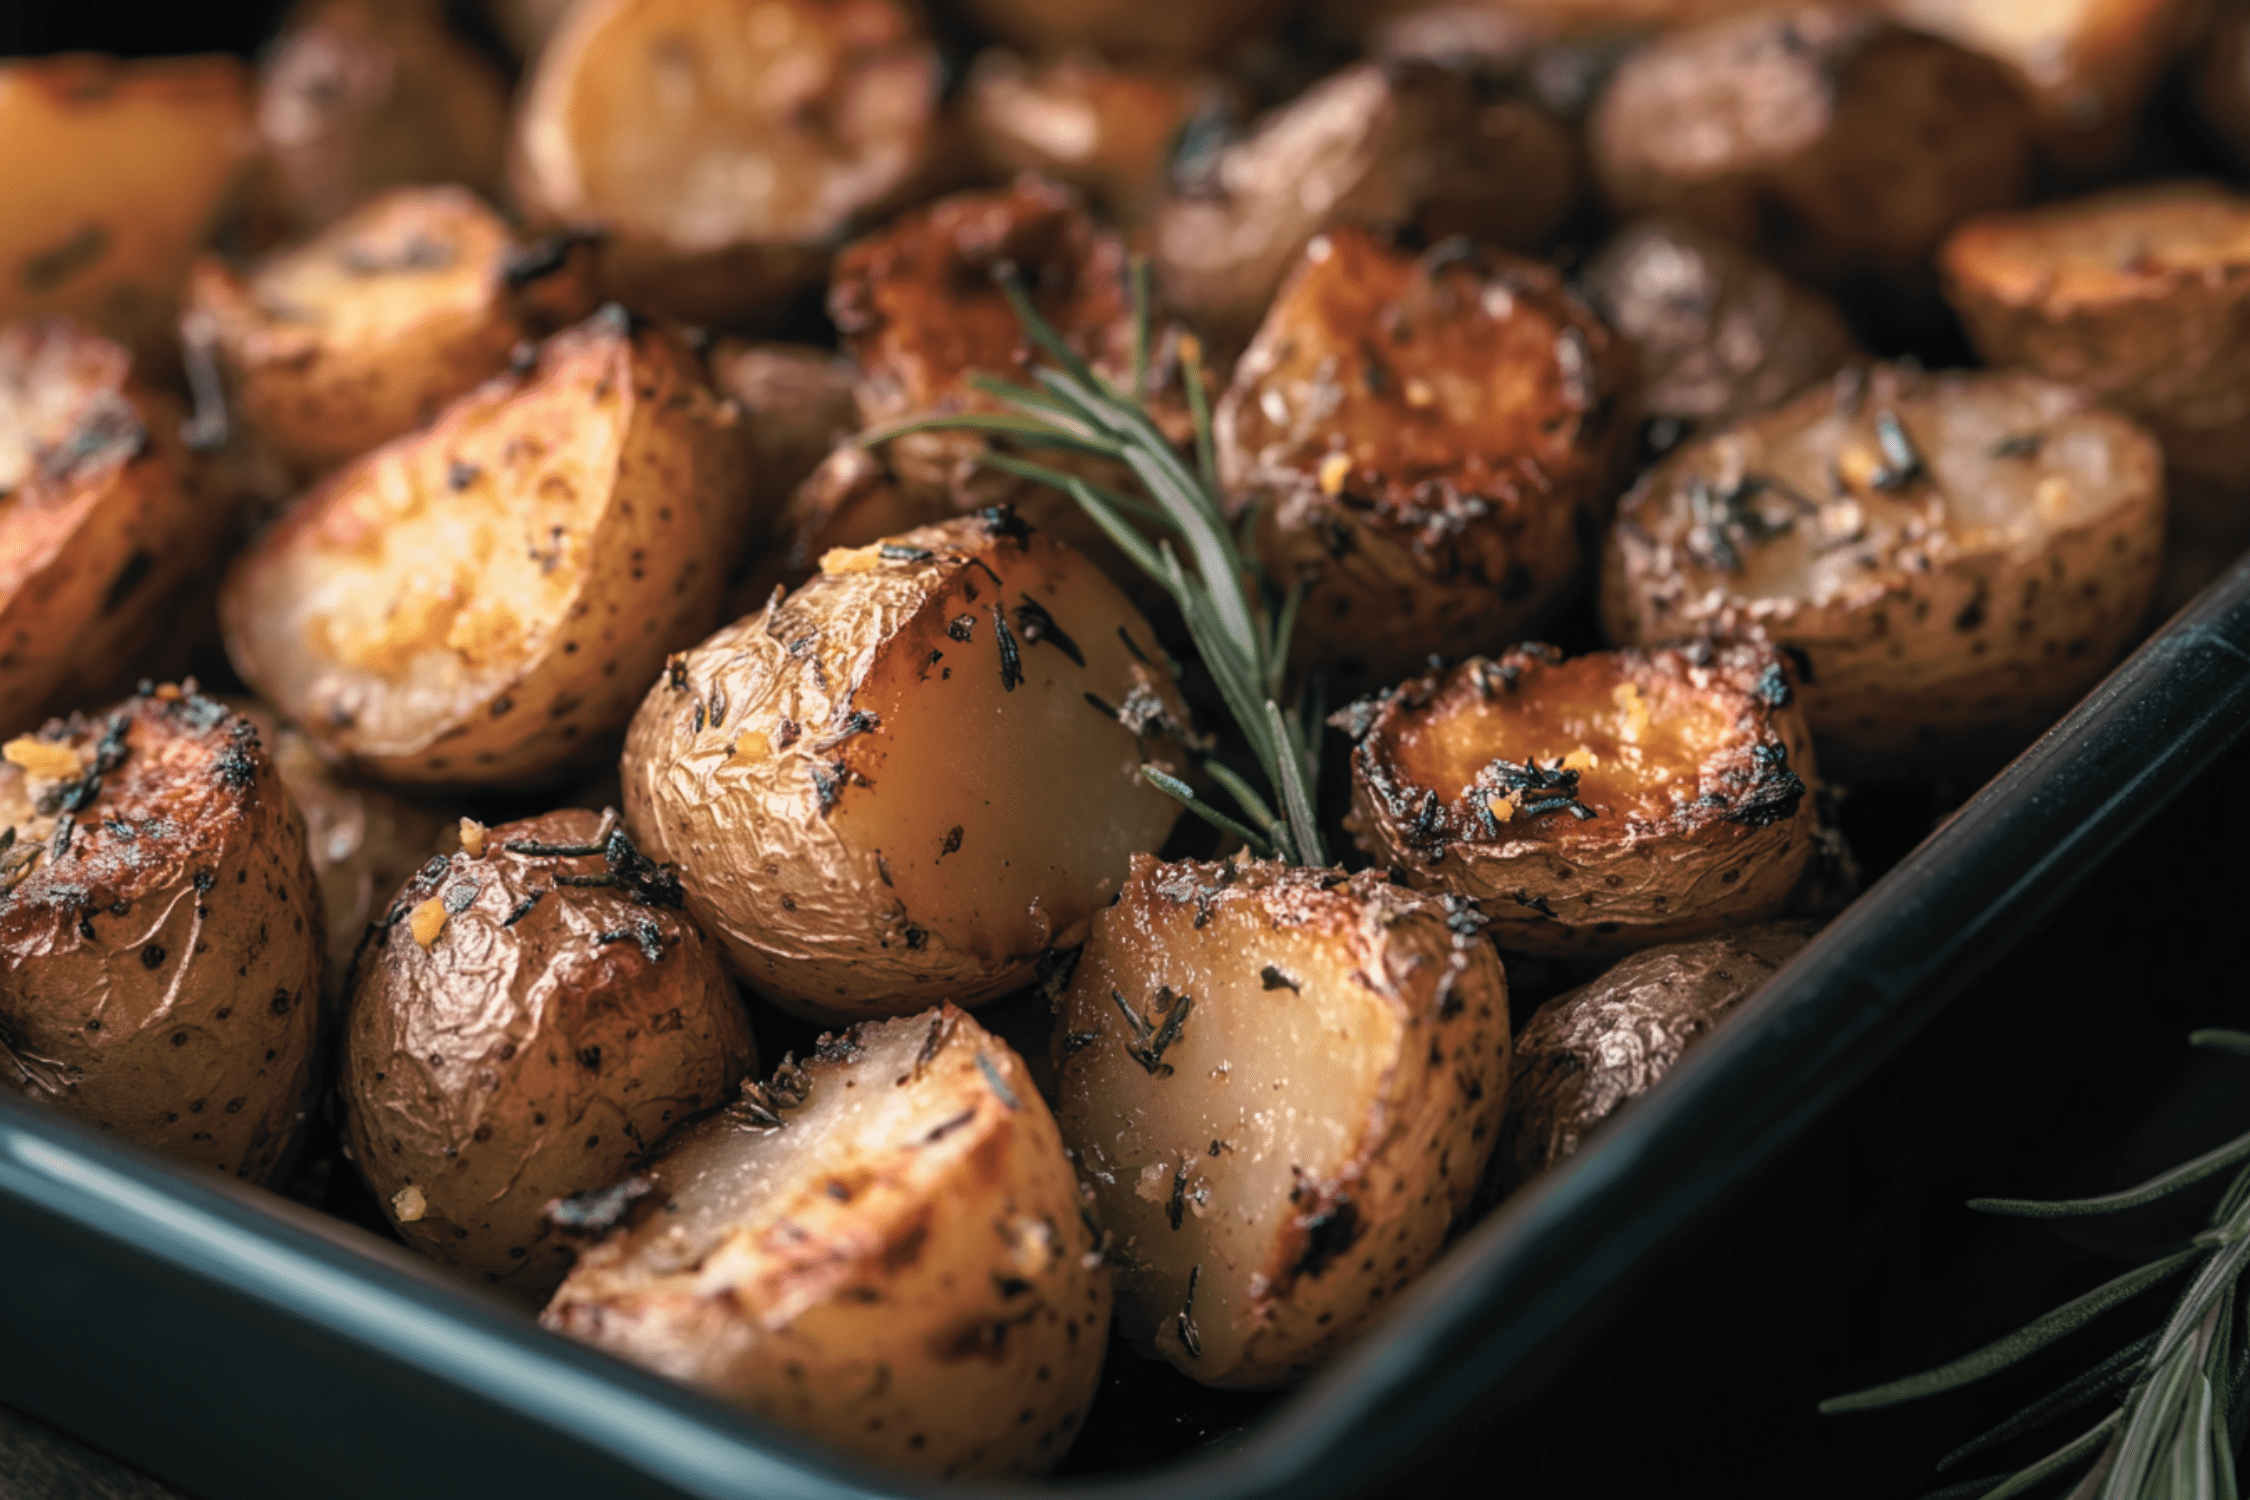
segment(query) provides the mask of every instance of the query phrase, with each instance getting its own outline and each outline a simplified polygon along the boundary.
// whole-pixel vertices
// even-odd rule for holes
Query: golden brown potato
[[[1827,5],[1708,23],[1658,40],[1626,59],[1597,107],[1588,132],[1595,170],[1612,205],[1622,213],[1667,212],[1699,222],[1808,278],[1828,285],[1868,274],[1913,287],[1928,281],[1927,259],[1952,225],[1971,212],[2022,201],[2032,157],[2033,116],[2002,66],[1944,41],[1886,24],[1869,13]]]
[[[820,464],[839,440],[857,429],[858,368],[849,360],[822,349],[783,343],[754,343],[730,337],[718,340],[708,353],[714,385],[741,409],[741,429],[752,456],[754,486],[765,504],[776,509]]]
[[[533,220],[603,231],[601,269],[608,292],[634,305],[702,322],[754,318],[816,285],[828,259],[826,243],[907,186],[929,151],[939,66],[917,12],[894,0],[587,0],[570,12],[541,53],[526,85],[510,172],[518,199]]]
[[[1058,1018],[1059,1117],[1096,1215],[1115,1237],[1119,1328],[1128,1339],[1210,1386],[1257,1387],[1294,1381],[1361,1331],[1436,1257],[1491,1151],[1506,1089],[1509,1042],[1506,979],[1470,904],[1411,893],[1371,871],[1355,875],[1255,861],[1162,863],[1137,854],[1119,902],[1098,914]]]
[[[0,770],[0,1084],[62,1108],[103,1129],[192,1165],[255,1182],[269,1181],[287,1164],[315,1095],[323,938],[318,890],[306,857],[303,825],[251,723],[192,690],[160,687],[91,719],[75,716],[6,743]]]
[[[1467,73],[1425,62],[1361,63],[1328,78],[1260,120],[1250,135],[1220,151],[1205,180],[1187,186],[1164,206],[1155,224],[1153,252],[1167,302],[1200,331],[1226,345],[1246,338],[1311,239],[1328,226],[1351,223],[1413,227],[1431,241],[1457,234],[1515,249],[1538,249],[1560,230],[1579,202],[1584,166],[1575,136],[1534,102],[1508,93],[1486,98]]]
[[[143,658],[166,637],[186,629],[184,601],[216,558],[227,525],[224,508],[209,497],[179,436],[183,413],[174,399],[142,385],[124,348],[59,318],[0,325],[0,529],[0,736],[31,728],[52,710],[120,689],[142,670]]]
[[[1031,56],[1058,57],[1075,52],[1089,52],[1108,57],[1147,61],[1194,62],[1213,58],[1229,45],[1281,17],[1289,0],[1137,0],[1074,0],[1067,5],[1038,0],[964,0],[963,10],[983,28]]]
[[[1052,954],[1082,942],[1089,917],[1117,890],[1130,852],[1160,846],[1179,808],[1136,774],[1185,716],[1151,630],[1133,606],[1084,559],[1001,510],[912,531],[875,546],[826,554],[810,584],[674,659],[633,720],[623,763],[626,825],[649,855],[683,865],[690,911],[725,945],[732,967],[763,995],[815,1019],[907,1013],[946,998],[971,1005],[1027,983]]]
[[[1776,404],[1833,373],[1856,352],[1856,343],[1833,303],[1719,236],[1683,221],[1649,217],[1613,234],[1580,275],[1589,301],[1639,353],[1642,412],[1682,435],[1700,424],[1719,425]]]
[[[483,381],[507,370],[516,345],[583,318],[593,309],[585,246],[563,240],[522,246],[494,212],[465,189],[449,187],[395,189],[368,202],[305,244],[269,255],[242,274],[213,258],[193,268],[187,316],[211,344],[230,388],[230,410],[272,456],[298,474],[314,474],[412,430]]]
[[[467,847],[430,860],[399,890],[358,961],[351,997],[340,1088],[352,1158],[405,1241],[434,1261],[542,1302],[568,1271],[572,1253],[541,1221],[547,1201],[611,1184],[673,1126],[725,1100],[758,1063],[748,1019],[711,942],[681,910],[677,874],[649,863],[615,827],[615,818],[572,809],[487,829],[469,824]]]
[[[1819,924],[1788,921],[1654,948],[1624,958],[1594,980],[1542,1005],[1515,1041],[1511,1083],[1486,1190],[1502,1198],[1579,1150],[1589,1136],[1627,1104],[1644,1093],[1805,945]]]
[[[544,1324],[876,1463],[945,1477],[1041,1474],[1061,1456],[1092,1403],[1105,1351],[1111,1286],[1054,1123],[1020,1057],[962,1013],[947,1005],[919,1017],[856,1026],[798,1067],[786,1061],[766,1086],[747,1085],[739,1102],[672,1135],[642,1172],[611,1188],[554,1206],[556,1226],[600,1235],[541,1316]]]
[[[178,303],[189,263],[203,246],[253,148],[247,74],[234,59],[211,57],[126,62],[80,55],[0,63],[0,322],[40,315],[66,315],[125,343],[161,368],[173,357]]]
[[[622,726],[667,653],[690,643],[715,623],[730,558],[743,531],[746,487],[732,415],[707,388],[700,359],[677,334],[635,322],[614,305],[542,346],[532,369],[493,380],[448,408],[435,423],[334,472],[233,564],[221,603],[229,653],[242,677],[338,758],[383,780],[472,786],[560,779],[604,752],[603,738]]]
[[[777,587],[796,589],[816,574],[820,558],[834,549],[857,549],[920,526],[940,523],[952,515],[952,506],[942,493],[901,483],[880,449],[871,449],[849,438],[833,449],[819,467],[794,490],[776,521],[768,548],[738,587],[730,592],[727,612],[737,618],[761,608]]]
[[[1116,223],[1136,227],[1149,219],[1166,186],[1175,139],[1192,117],[1223,105],[1222,86],[1213,80],[1176,69],[1114,67],[1082,51],[1045,63],[1031,62],[1000,48],[980,52],[968,74],[964,103],[970,134],[990,169],[1000,173],[1040,172],[1084,192]]]
[[[1607,542],[1600,605],[1605,634],[1620,645],[1763,631],[1791,658],[1825,771],[1837,780],[1898,779],[2015,750],[2098,680],[2135,636],[2155,578],[2167,510],[2157,445],[2142,428],[2075,391],[2025,373],[1919,373],[1848,366],[1831,386],[1678,450],[1625,497]]]
[[[1257,552],[1272,577],[1308,586],[1292,647],[1299,659],[1329,664],[1347,686],[1380,686],[1423,664],[1431,653],[1497,649],[1538,625],[1580,577],[1587,557],[1582,539],[1604,518],[1627,437],[1632,354],[1545,266],[1451,242],[1418,257],[1385,246],[1364,232],[1342,228],[1316,238],[1236,369],[1215,421],[1222,477],[1235,505],[1257,508]]]
[[[1565,661],[1544,648],[1527,648],[1427,675],[1338,717],[1359,739],[1352,760],[1353,832],[1363,848],[1417,885],[1483,901],[1491,911],[1491,935],[1503,949],[1546,957],[1611,955],[1780,915],[1814,859],[1819,830],[1810,735],[1782,661],[1763,643],[1699,643],[1683,648],[1592,653]]]
[[[440,4],[425,0],[308,0],[291,14],[259,68],[256,121],[265,170],[263,207],[290,238],[339,220],[374,196],[398,185],[456,183],[494,197],[502,188],[508,125],[508,87],[489,63],[448,31]]]

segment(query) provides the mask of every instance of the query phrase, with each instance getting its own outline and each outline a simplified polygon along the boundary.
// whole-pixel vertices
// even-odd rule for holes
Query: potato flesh
[[[60,323],[22,323],[0,329],[0,497],[20,489],[87,416],[95,415],[104,401],[114,403],[127,371],[124,351],[103,340],[82,336]]]
[[[2032,210],[1982,218],[1963,226],[1950,241],[1946,258],[1984,294],[2008,303],[2038,302],[2060,314],[2163,290],[2177,279],[2229,273],[2250,264],[2250,199],[2212,183],[2181,182],[2138,186]]]
[[[294,324],[341,348],[357,348],[379,343],[423,321],[472,320],[489,311],[496,297],[499,265],[511,242],[503,221],[466,193],[394,193],[340,224],[335,231],[261,261],[248,284],[256,308],[278,325],[267,338],[283,338]]]

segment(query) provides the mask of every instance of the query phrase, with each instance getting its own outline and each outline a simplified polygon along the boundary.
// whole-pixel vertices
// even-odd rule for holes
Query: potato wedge
[[[1701,424],[1719,425],[1774,405],[1833,373],[1856,353],[1856,342],[1833,303],[1728,241],[1685,221],[1649,217],[1623,227],[1605,243],[1582,272],[1581,281],[1590,304],[1638,351],[1641,376],[1641,409],[1650,420],[1671,424],[1664,436],[1674,442]]]
[[[1506,1088],[1509,1041],[1506,979],[1469,903],[1416,894],[1371,871],[1352,876],[1261,861],[1168,864],[1137,854],[1119,902],[1098,914],[1058,1017],[1059,1118],[1095,1213],[1113,1235],[1120,1332],[1205,1385],[1252,1388],[1295,1381],[1360,1332],[1437,1256],[1453,1218],[1466,1206],[1493,1143]]]
[[[516,345],[584,317],[594,309],[586,246],[562,240],[523,246],[493,211],[465,189],[450,187],[394,189],[369,201],[305,244],[267,256],[241,274],[215,258],[199,262],[191,275],[187,315],[209,339],[230,387],[230,412],[272,456],[298,474],[317,473],[419,427],[452,401],[508,369]]]
[[[909,1013],[941,999],[973,1005],[1027,983],[1054,954],[1082,942],[1090,916],[1118,890],[1129,853],[1161,845],[1179,807],[1137,777],[1143,762],[1168,763],[1163,738],[1187,719],[1146,620],[1086,560],[1001,510],[908,532],[874,547],[827,553],[807,587],[728,627],[670,663],[632,722],[623,763],[626,827],[650,856],[682,864],[690,912],[725,945],[733,969],[764,996],[815,1020]]]
[[[1623,959],[1592,981],[1542,1005],[1515,1040],[1512,1078],[1486,1191],[1503,1198],[1580,1149],[1590,1135],[1627,1104],[1647,1091],[1811,939],[1818,923],[1783,922],[1648,949]]]
[[[850,360],[825,350],[794,344],[751,342],[727,336],[715,342],[708,355],[715,387],[735,402],[742,412],[741,429],[752,456],[754,485],[765,506],[776,509],[816,470],[838,440],[857,429],[858,370]]]
[[[1951,226],[1970,213],[2023,201],[2033,154],[2033,112],[2001,65],[1950,43],[1886,24],[1869,13],[1830,6],[1806,7],[1713,22],[1656,40],[1626,59],[1597,106],[1588,130],[1595,171],[1612,206],[1622,214],[1671,213],[1700,223],[1809,279],[1829,286],[1871,276],[1916,289],[1928,283],[1928,258]]]
[[[7,171],[0,175],[0,323],[34,316],[65,315],[123,342],[160,370],[175,357],[177,311],[189,264],[203,246],[254,148],[247,72],[237,61],[218,57],[131,61],[77,55],[0,63],[0,134]]]
[[[233,564],[221,600],[229,654],[242,676],[336,757],[385,781],[495,786],[561,778],[599,756],[669,652],[689,644],[715,622],[730,560],[743,533],[746,489],[733,415],[706,386],[701,360],[679,335],[635,322],[614,305],[544,344],[531,370],[495,379],[454,404],[433,424],[336,471]]]
[[[1358,742],[1352,758],[1353,832],[1364,849],[1418,886],[1480,900],[1490,909],[1492,938],[1504,949],[1544,957],[1615,956],[1649,945],[1779,916],[1813,862],[1819,833],[1810,733],[1781,659],[1764,643],[1698,643],[1682,648],[1591,653],[1566,661],[1541,647],[1426,675],[1337,717]]]
[[[303,824],[250,722],[187,686],[158,688],[91,719],[74,715],[7,742],[0,768],[0,965],[0,1083],[184,1163],[263,1184],[286,1167],[315,1097],[323,935],[319,893],[306,854]]]
[[[1623,499],[1607,541],[1600,604],[1604,633],[1618,645],[1763,631],[1791,658],[1825,772],[1838,780],[1895,780],[2013,752],[2095,683],[2135,637],[2156,576],[2167,512],[2159,449],[2143,428],[2075,391],[2025,373],[1943,373],[1849,366],[1831,386],[1681,448]]]
[[[1031,62],[1005,49],[988,49],[977,56],[969,71],[963,105],[970,135],[989,168],[1004,175],[1036,171],[1086,193],[1114,222],[1131,228],[1149,220],[1166,187],[1176,137],[1197,115],[1222,107],[1225,96],[1217,81],[1178,68],[1113,66],[1087,53],[1073,52],[1051,62]]]
[[[615,829],[616,817],[569,809],[472,832],[471,846],[431,859],[398,890],[360,957],[351,996],[340,1088],[351,1156],[406,1243],[436,1261],[516,1295],[544,1301],[571,1266],[571,1249],[541,1221],[548,1200],[608,1186],[675,1125],[723,1102],[758,1065],[750,1024],[712,942],[681,910],[677,875],[647,863]]]
[[[1196,329],[1225,346],[1246,340],[1311,240],[1329,226],[1353,223],[1412,227],[1433,241],[1455,233],[1518,250],[1539,248],[1560,230],[1581,199],[1585,166],[1574,135],[1530,99],[1505,93],[1484,98],[1469,73],[1425,62],[1359,63],[1322,81],[1259,121],[1249,136],[1223,149],[1204,179],[1188,184],[1162,208],[1154,226],[1152,251],[1167,301]]]
[[[61,318],[0,325],[0,666],[0,736],[28,729],[56,709],[124,688],[162,637],[185,631],[186,603],[215,559],[228,527],[224,507],[210,496],[178,435],[184,413],[173,399],[142,384],[125,349]]]
[[[496,197],[503,185],[509,106],[507,84],[487,61],[448,30],[441,5],[424,0],[309,0],[292,11],[259,67],[256,119],[265,170],[265,207],[289,238],[319,230],[389,189],[402,185],[453,183]]]
[[[949,1477],[1041,1474],[1061,1456],[1092,1403],[1105,1351],[1112,1293],[1054,1122],[1021,1059],[962,1012],[948,1005],[922,1016],[857,1026],[831,1038],[801,1067],[786,1061],[767,1086],[746,1085],[739,1103],[674,1133],[641,1173],[606,1191],[556,1205],[556,1224],[600,1233],[541,1317],[546,1325],[879,1464]]]
[[[1307,586],[1292,645],[1299,660],[1325,663],[1348,688],[1380,686],[1425,663],[1431,653],[1498,648],[1537,626],[1585,571],[1585,536],[1605,517],[1630,429],[1631,351],[1544,266],[1450,241],[1418,258],[1348,227],[1316,237],[1237,368],[1214,421],[1221,473],[1233,505],[1257,510],[1256,548],[1270,576]]]
[[[605,290],[633,306],[723,324],[769,313],[816,285],[827,263],[827,243],[908,185],[929,152],[938,83],[938,60],[917,12],[898,0],[587,0],[570,11],[536,61],[523,94],[511,172],[518,200],[532,220],[603,231],[601,267]]]

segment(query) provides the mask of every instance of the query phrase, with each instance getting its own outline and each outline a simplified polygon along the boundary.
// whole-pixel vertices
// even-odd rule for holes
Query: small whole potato
[[[1545,957],[1609,955],[1781,914],[1815,857],[1819,828],[1809,730],[1780,657],[1766,644],[1697,642],[1683,648],[1592,653],[1566,661],[1544,648],[1519,648],[1496,661],[1479,658],[1421,678],[1337,716],[1359,739],[1352,758],[1353,830],[1364,849],[1417,885],[1486,902],[1493,938],[1503,949]]]
[[[714,386],[740,407],[742,433],[753,459],[754,484],[762,503],[773,510],[818,468],[835,444],[859,427],[857,393],[861,377],[852,361],[828,350],[806,346],[722,337],[714,343],[708,355]]]
[[[725,945],[732,968],[763,996],[817,1019],[908,1013],[944,998],[971,1005],[1025,984],[1054,953],[1082,942],[1089,919],[1118,889],[1130,853],[1160,846],[1180,809],[1137,775],[1187,719],[1148,623],[1087,560],[1001,510],[908,532],[862,549],[829,551],[812,582],[670,661],[634,718],[622,763],[626,825],[644,851],[681,866],[690,912]]]
[[[1054,1122],[1022,1059],[960,1011],[947,1005],[921,1016],[860,1025],[822,1042],[803,1067],[786,1061],[766,1086],[747,1084],[736,1104],[674,1132],[639,1173],[607,1189],[554,1205],[553,1222],[593,1240],[542,1316],[543,1324],[875,1463],[947,1478],[1042,1474],[1061,1456],[1092,1404],[1106,1348],[1111,1285]]]
[[[857,549],[920,526],[942,523],[955,513],[948,497],[927,487],[902,483],[886,453],[891,444],[871,448],[850,437],[836,445],[794,490],[776,518],[768,545],[743,582],[729,594],[728,611],[737,618],[763,607],[776,587],[798,588],[817,573],[820,558],[836,548]]]
[[[192,688],[159,687],[92,718],[74,715],[0,747],[0,1083],[194,1167],[262,1184],[286,1167],[315,1096],[323,946],[320,894],[306,854],[303,824],[251,722]]]
[[[518,344],[579,320],[593,310],[584,246],[566,241],[524,246],[493,210],[462,188],[401,188],[374,198],[307,242],[265,257],[241,274],[214,258],[198,262],[190,281],[187,318],[211,344],[229,386],[229,412],[271,456],[297,474],[314,474],[411,431],[483,381],[506,372]]]
[[[1604,519],[1629,431],[1632,352],[1544,266],[1451,241],[1419,256],[1388,247],[1364,231],[1341,228],[1316,238],[1239,363],[1214,422],[1221,474],[1234,506],[1255,512],[1256,550],[1270,576],[1306,587],[1292,645],[1299,660],[1326,664],[1347,687],[1384,685],[1438,653],[1499,648],[1538,626],[1586,570],[1585,536]]]
[[[496,378],[450,406],[434,423],[335,471],[234,562],[220,608],[229,655],[243,678],[340,761],[385,781],[488,786],[561,781],[601,756],[667,653],[691,643],[715,624],[733,553],[748,525],[749,496],[733,414],[708,387],[701,360],[678,333],[637,322],[614,304],[542,345],[530,369]]]
[[[677,876],[644,860],[608,818],[568,809],[487,829],[472,825],[464,848],[432,859],[407,882],[360,954],[352,988],[340,1088],[352,1158],[407,1243],[432,1259],[520,1296],[544,1300],[570,1267],[570,1249],[542,1225],[547,1201],[612,1183],[673,1126],[723,1101],[758,1065],[749,1023],[712,943],[681,909]]]
[[[1118,1323],[1125,1338],[1208,1386],[1246,1388],[1293,1382],[1363,1330],[1435,1259],[1483,1173],[1507,1090],[1509,1039],[1506,979],[1471,903],[1412,892],[1371,871],[1356,875],[1249,860],[1165,863],[1137,854],[1119,901],[1098,914],[1057,1019],[1058,1116],[1094,1213],[1115,1239]]]
[[[1130,227],[1146,223],[1164,191],[1179,135],[1202,112],[1223,108],[1226,95],[1217,81],[1175,66],[1117,67],[1081,51],[1051,61],[1032,62],[1002,49],[987,49],[976,57],[967,77],[964,107],[969,132],[989,167],[1000,173],[1038,172],[1085,192],[1116,223]]]

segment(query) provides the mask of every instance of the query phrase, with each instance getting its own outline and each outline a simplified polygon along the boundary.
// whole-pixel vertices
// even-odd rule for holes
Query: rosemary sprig
[[[2187,1277],[2162,1326],[1938,1461],[1939,1470],[2115,1395],[2118,1405],[2071,1440],[2012,1475],[1951,1487],[1941,1495],[2006,1500],[2085,1465],[2067,1500],[2240,1500],[2234,1461],[2250,1423],[2250,1298],[2240,1295],[2243,1276],[2250,1268],[2250,1133],[2129,1189],[2074,1200],[1976,1199],[1971,1209],[2019,1217],[2048,1218],[2116,1213],[2144,1206],[2235,1167],[2234,1180],[2211,1216],[2209,1227],[2182,1250],[2127,1273],[2056,1309],[2015,1333],[1936,1369],[1821,1403],[1823,1413],[1876,1409],[1954,1389],[2005,1368],[2162,1282]],[[2190,1035],[2193,1044],[2250,1057],[2250,1032],[2203,1030]]]
[[[977,375],[973,387],[1006,405],[1007,411],[914,419],[862,437],[869,447],[924,431],[976,431],[1029,448],[1054,448],[1113,459],[1131,472],[1144,494],[1136,496],[1012,454],[989,451],[980,460],[988,467],[1067,492],[1120,550],[1169,592],[1247,748],[1265,775],[1267,793],[1214,762],[1205,767],[1263,833],[1211,807],[1184,783],[1150,766],[1143,776],[1200,818],[1243,838],[1254,850],[1312,866],[1327,863],[1314,816],[1319,716],[1281,706],[1290,636],[1302,601],[1301,587],[1273,598],[1226,519],[1217,476],[1209,400],[1192,336],[1179,339],[1182,381],[1194,427],[1195,466],[1182,459],[1143,402],[1151,347],[1151,302],[1145,261],[1137,257],[1131,271],[1134,364],[1131,392],[1121,391],[1077,353],[1031,302],[1013,266],[1000,266],[995,277],[1045,362],[1031,368],[1029,385]],[[1150,524],[1160,533],[1153,543],[1128,517]]]

